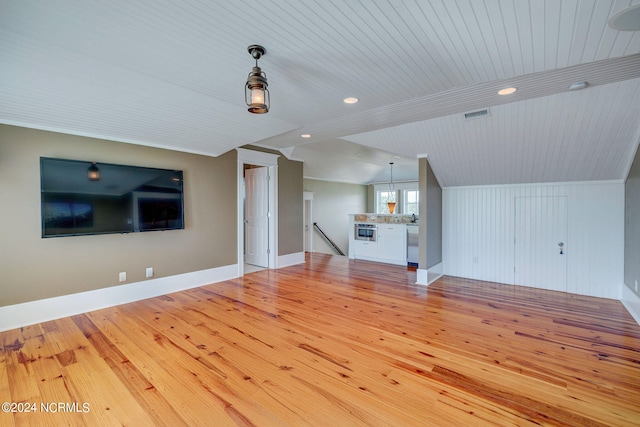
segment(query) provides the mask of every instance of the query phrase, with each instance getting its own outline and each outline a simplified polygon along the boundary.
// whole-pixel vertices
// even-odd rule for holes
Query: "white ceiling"
[[[290,158],[303,160],[306,177],[360,183],[388,181],[389,162],[394,161],[394,180],[417,179],[417,157],[427,155],[442,186],[624,179],[640,137],[640,31],[616,31],[606,24],[611,16],[640,0],[406,0],[402,1],[310,0],[225,1],[221,0],[84,0],[78,3],[61,0],[0,0],[0,122],[216,156],[248,143],[279,149]],[[267,115],[254,115],[245,111],[243,85],[254,63],[246,48],[251,44],[262,44],[268,51],[259,63],[268,78],[273,108]],[[463,113],[489,107],[488,118],[465,121]],[[588,88],[569,93],[568,84],[586,79]],[[499,97],[496,90],[513,85],[519,90],[511,96]],[[342,98],[356,95],[360,103],[343,105]],[[300,139],[301,133],[312,133],[311,139]]]

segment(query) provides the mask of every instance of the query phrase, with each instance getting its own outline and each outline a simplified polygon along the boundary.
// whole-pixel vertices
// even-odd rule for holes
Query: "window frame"
[[[417,217],[419,215],[419,211],[420,193],[419,189],[402,189],[402,212],[406,215],[410,215],[414,213]],[[416,202],[409,202],[409,193],[415,193],[416,198]],[[415,211],[411,211],[408,205],[415,205]]]
[[[407,208],[407,204],[406,202],[409,191],[416,191],[418,199],[417,203],[417,209],[419,212],[419,186],[417,181],[413,182],[406,182],[394,183],[394,189],[391,191],[395,192],[396,208],[394,214],[411,215],[410,213],[406,214]],[[386,205],[383,205],[381,200],[382,194],[390,192],[389,183],[380,183],[374,185],[374,206],[375,214],[389,214]]]

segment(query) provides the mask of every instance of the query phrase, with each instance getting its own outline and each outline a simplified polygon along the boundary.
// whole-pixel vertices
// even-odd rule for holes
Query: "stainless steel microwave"
[[[366,224],[358,223],[354,225],[354,236],[355,240],[372,241],[377,241],[377,224]]]

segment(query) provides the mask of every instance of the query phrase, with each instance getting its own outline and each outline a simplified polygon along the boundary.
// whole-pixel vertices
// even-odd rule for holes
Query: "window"
[[[402,213],[409,215],[413,214],[418,215],[419,213],[419,190],[404,190],[403,194]]]
[[[395,209],[394,214],[399,214],[410,215],[415,213],[416,217],[419,213],[419,191],[417,182],[403,182],[395,184],[395,189],[391,191],[388,184],[376,184],[374,187],[375,202],[374,200],[375,213],[382,214],[389,214],[387,203],[390,199],[397,202]]]

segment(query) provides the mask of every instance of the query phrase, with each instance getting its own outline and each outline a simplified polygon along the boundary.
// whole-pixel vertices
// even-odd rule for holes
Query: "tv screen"
[[[41,173],[41,203],[42,237],[52,237],[180,229],[184,229],[183,171],[50,158],[44,158],[40,159]]]

